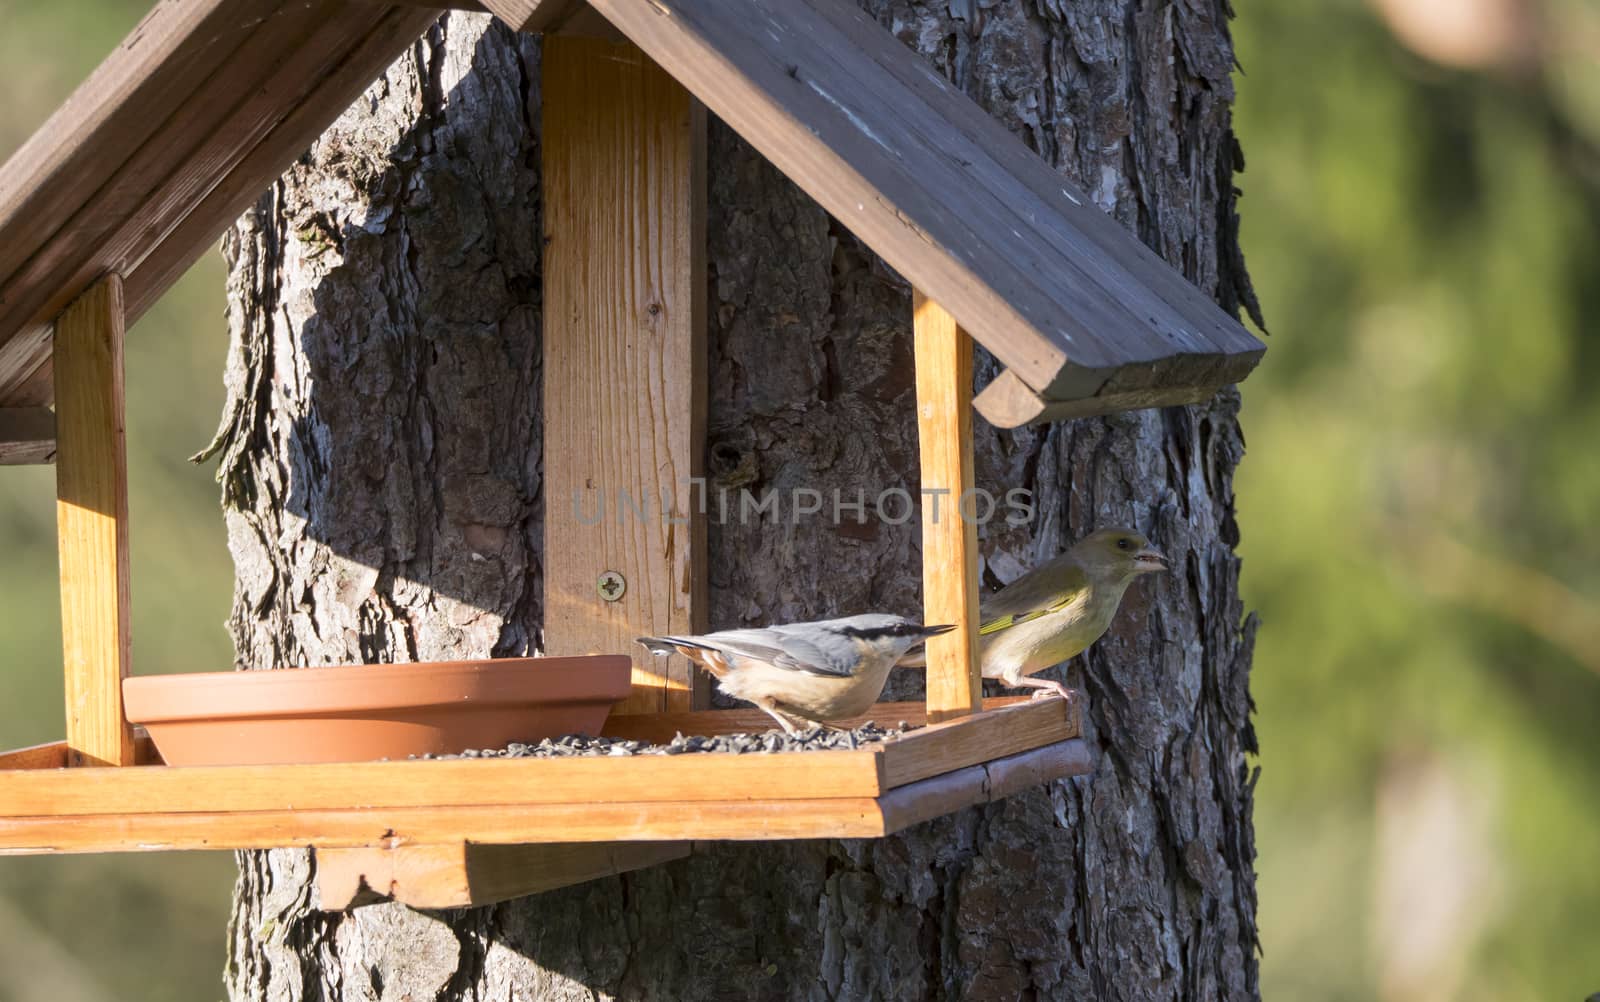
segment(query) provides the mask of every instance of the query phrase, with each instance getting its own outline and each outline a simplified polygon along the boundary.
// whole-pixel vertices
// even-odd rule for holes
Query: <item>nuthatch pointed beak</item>
[[[924,632],[930,637],[940,635],[951,631],[955,629],[955,624],[943,624],[941,625],[929,625],[923,627]]]
[[[1136,569],[1140,572],[1148,572],[1163,571],[1170,568],[1170,562],[1166,556],[1152,547],[1147,547],[1135,555],[1134,562]]]

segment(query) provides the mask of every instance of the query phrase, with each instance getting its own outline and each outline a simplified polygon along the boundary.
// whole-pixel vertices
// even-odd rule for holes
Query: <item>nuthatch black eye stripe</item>
[[[946,632],[954,627],[948,626],[925,626],[912,622],[903,622],[885,626],[864,628],[848,627],[839,627],[836,632],[849,637],[865,640],[874,640],[890,637],[921,637],[936,635]]]

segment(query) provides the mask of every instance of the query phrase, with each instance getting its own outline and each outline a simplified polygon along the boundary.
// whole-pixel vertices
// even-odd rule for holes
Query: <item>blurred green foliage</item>
[[[1239,7],[1237,128],[1248,161],[1241,212],[1248,263],[1272,330],[1266,362],[1246,385],[1244,421],[1249,450],[1239,478],[1245,599],[1263,618],[1253,677],[1263,762],[1257,821],[1266,999],[1580,999],[1600,988],[1593,941],[1600,904],[1600,861],[1591,838],[1600,821],[1600,532],[1600,201],[1600,7],[1562,2],[1521,5],[1538,49],[1518,63],[1441,67],[1401,44],[1371,7],[1352,1],[1259,0]],[[1451,6],[1410,0],[1414,12]],[[1550,616],[1552,594],[1571,605]]]
[[[1600,17],[1582,0],[1527,4],[1544,18],[1534,57],[1490,68],[1442,68],[1398,42],[1373,9],[1354,0],[1261,0],[1240,6],[1238,130],[1249,160],[1242,211],[1249,264],[1274,332],[1267,361],[1245,386],[1248,457],[1239,477],[1248,603],[1263,615],[1254,679],[1263,751],[1257,814],[1265,997],[1314,1000],[1577,999],[1600,988],[1592,938],[1600,905],[1600,743],[1600,537],[1590,523],[1600,498],[1600,114]],[[220,260],[210,254],[129,334],[128,399],[136,671],[222,670],[232,659],[224,628],[232,577],[210,472],[184,460],[208,440],[220,403],[225,334]],[[0,1002],[217,999],[232,865],[225,855],[0,859]],[[0,703],[0,746],[13,747],[60,736],[52,471],[13,467],[0,476],[0,599],[8,698]],[[0,156],[17,147],[142,14],[144,0],[80,0],[50,6],[0,0],[0,57],[12,68],[9,101],[0,104]]]

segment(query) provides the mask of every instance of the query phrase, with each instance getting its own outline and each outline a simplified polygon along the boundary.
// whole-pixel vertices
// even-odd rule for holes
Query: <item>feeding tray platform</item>
[[[174,767],[160,764],[152,746],[141,741],[141,763],[132,767],[66,768],[65,742],[0,754],[0,852],[8,854],[297,847],[392,848],[408,844],[569,842],[874,837],[1050,779],[1088,770],[1075,710],[1061,699],[989,701],[982,712],[913,730],[860,749],[764,753],[445,759],[332,764]],[[612,717],[606,735],[664,742],[674,735],[736,733],[768,729],[760,711],[730,710]],[[926,720],[922,703],[882,703],[866,718],[888,725]]]
[[[632,869],[686,854],[689,841],[880,837],[969,805],[991,802],[1042,782],[1091,770],[1074,705],[1059,699],[1000,698],[987,701],[981,712],[929,725],[923,703],[881,703],[864,718],[890,728],[903,721],[917,728],[855,750],[524,758],[469,758],[321,764],[181,767],[163,765],[148,738],[140,737],[134,766],[68,768],[65,741],[0,755],[0,854],[26,854],[312,847],[318,851],[322,906],[340,908],[384,895],[424,908],[481,904]],[[770,719],[754,709],[611,716],[603,735],[666,744],[676,735],[744,733],[769,729]]]

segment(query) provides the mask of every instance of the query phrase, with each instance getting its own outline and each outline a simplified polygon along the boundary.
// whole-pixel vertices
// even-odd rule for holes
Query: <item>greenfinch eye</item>
[[[1125,551],[1131,548],[1131,543],[1129,539],[1125,537],[1118,539],[1116,546],[1120,549]]]

